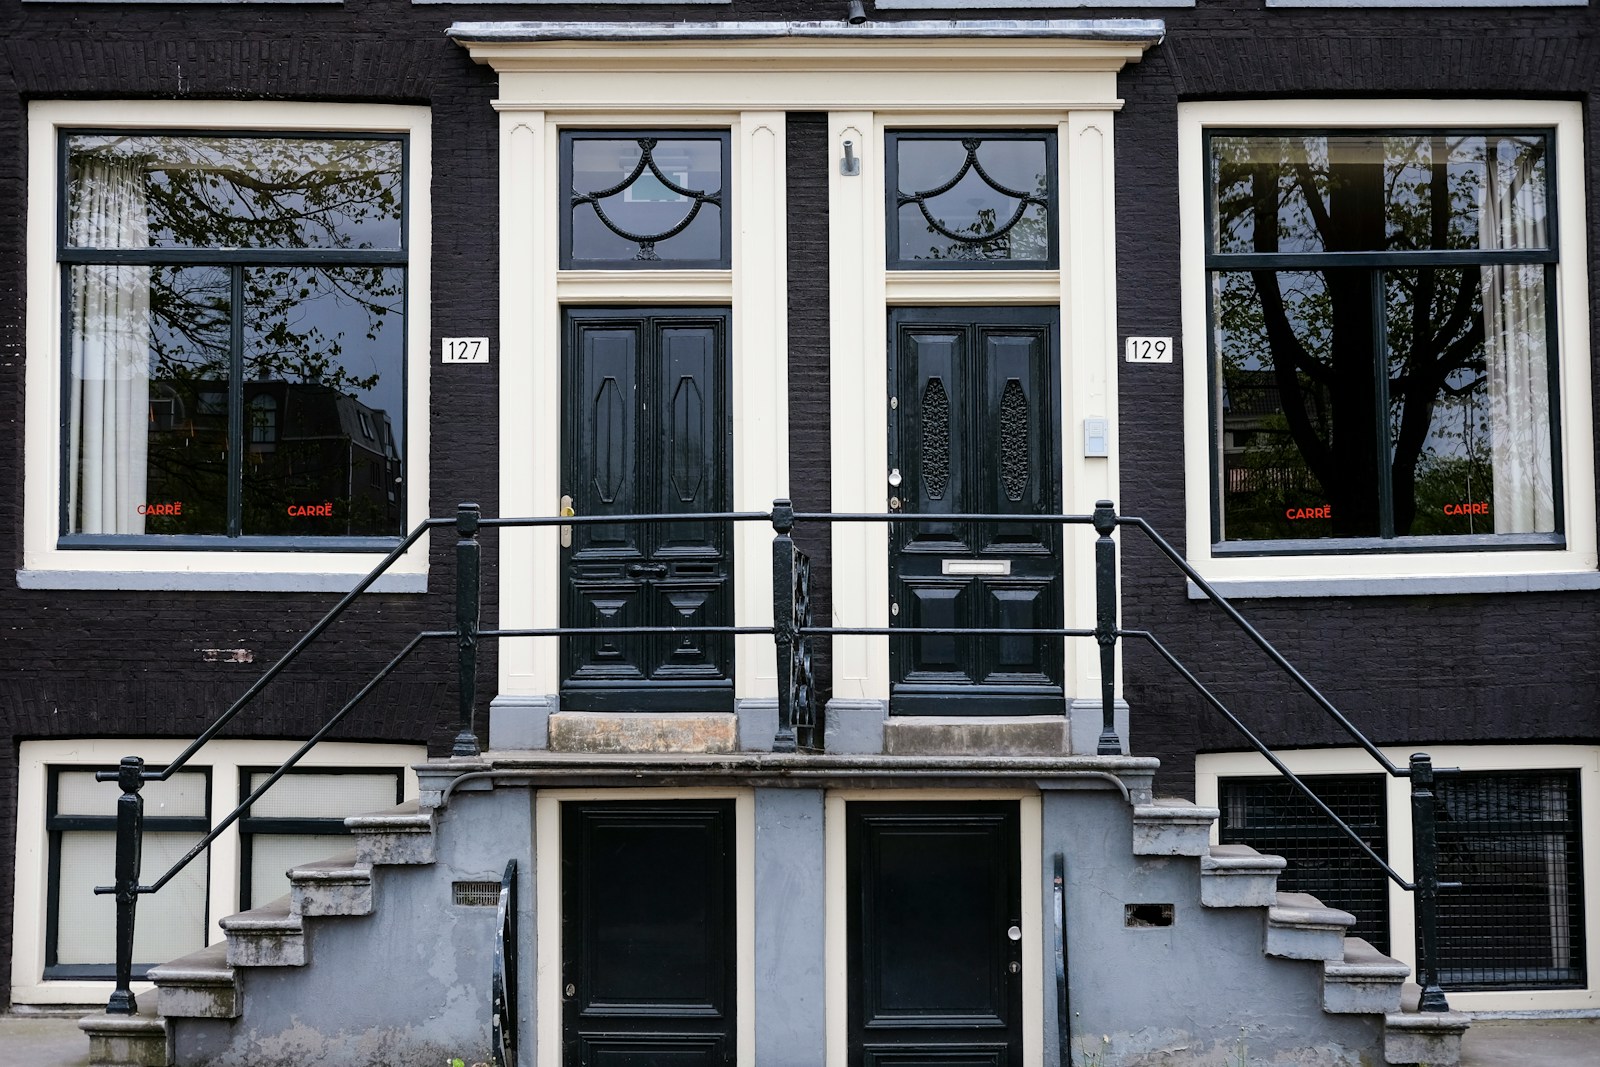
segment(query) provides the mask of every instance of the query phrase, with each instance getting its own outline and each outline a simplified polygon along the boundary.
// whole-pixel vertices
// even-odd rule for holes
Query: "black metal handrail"
[[[1422,1010],[1449,1010],[1438,979],[1437,908],[1438,881],[1432,786],[1436,770],[1427,754],[1412,755],[1409,767],[1398,767],[1343,714],[1142,518],[1117,515],[1111,501],[1099,501],[1090,515],[943,514],[795,512],[788,500],[777,500],[770,512],[737,512],[483,518],[476,504],[460,504],[454,519],[425,519],[176,759],[159,770],[146,769],[141,757],[125,757],[116,771],[97,772],[97,779],[119,783],[116,885],[95,890],[115,894],[117,909],[117,983],[106,1011],[130,1015],[137,1010],[131,990],[132,950],[137,896],[157,891],[204,850],[427,640],[456,639],[459,731],[452,744],[452,755],[471,758],[479,754],[476,725],[478,647],[481,639],[653,633],[772,636],[777,657],[779,722],[773,748],[779,752],[820,751],[822,723],[815,707],[810,638],[840,636],[982,635],[1093,638],[1099,647],[1102,721],[1096,752],[1108,756],[1123,751],[1115,726],[1116,647],[1124,637],[1145,640],[1245,737],[1249,744],[1317,806],[1403,889],[1416,893],[1423,931]],[[897,524],[929,521],[1085,525],[1094,527],[1095,624],[1093,628],[959,628],[816,626],[811,618],[810,561],[792,540],[796,522]],[[772,626],[605,626],[481,629],[481,529],[672,523],[770,521],[774,530]],[[148,886],[139,883],[144,782],[168,779],[237,715],[426,533],[450,525],[457,530],[455,628],[420,632],[374,676],[335,715],[165,873]],[[1412,780],[1415,877],[1404,879],[1151,633],[1118,626],[1116,529],[1130,526],[1139,530],[1389,774]],[[496,1050],[515,1040],[515,974],[496,973],[511,986],[495,985],[496,1020]],[[511,1014],[509,1024],[498,1012],[507,1007]]]
[[[491,1050],[495,1067],[512,1067],[516,1064],[519,1038],[518,1005],[517,863],[514,858],[508,861],[502,878],[497,907],[497,934],[491,972]]]

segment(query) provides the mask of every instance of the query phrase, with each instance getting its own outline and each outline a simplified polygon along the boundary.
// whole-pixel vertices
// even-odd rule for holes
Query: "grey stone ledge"
[[[1207,855],[1200,858],[1202,871],[1214,872],[1220,875],[1247,874],[1282,871],[1288,863],[1283,857],[1269,854],[1264,854],[1247,845],[1212,845]]]
[[[1269,909],[1269,924],[1274,926],[1316,930],[1342,931],[1354,925],[1357,919],[1350,913],[1323,905],[1318,899],[1308,894],[1284,892],[1278,894],[1278,902]]]
[[[725,784],[813,788],[830,784],[855,785],[866,783],[944,785],[1005,788],[1050,788],[1053,783],[1072,781],[1119,792],[1128,790],[1123,776],[1136,783],[1147,780],[1160,765],[1154,757],[1046,756],[809,755],[750,752],[719,754],[648,754],[573,753],[532,750],[485,753],[482,761],[488,768],[461,775],[443,791],[450,795],[487,780],[498,786],[602,785]]]
[[[1397,987],[1411,976],[1412,971],[1410,966],[1382,953],[1364,939],[1349,934],[1345,940],[1345,952],[1343,961],[1328,961],[1324,966],[1324,973],[1329,980],[1360,980],[1393,982]]]
[[[920,20],[852,25],[844,21],[554,22],[550,21],[458,22],[447,29],[447,36],[459,42],[524,42],[578,40],[743,40],[787,38],[884,39],[1019,38],[1064,38],[1157,43],[1164,38],[1165,26],[1161,19],[1122,19],[1024,20]]]
[[[215,985],[232,984],[234,980],[234,970],[226,961],[226,941],[219,942],[180,958],[150,969],[148,979],[156,984]]]
[[[223,930],[231,934],[236,931],[243,935],[262,934],[300,933],[303,928],[301,918],[291,912],[290,898],[286,895],[264,906],[223,918],[219,924]]]

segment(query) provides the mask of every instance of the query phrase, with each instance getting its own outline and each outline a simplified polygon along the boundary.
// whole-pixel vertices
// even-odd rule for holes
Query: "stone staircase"
[[[440,786],[453,776],[447,763],[424,773],[423,802],[346,820],[354,836],[354,850],[291,869],[289,896],[220,921],[226,940],[152,970],[154,990],[139,997],[140,1015],[85,1017],[94,1067],[300,1067],[308,1063],[436,1067],[453,1055],[482,1060],[488,1032],[488,957],[474,948],[472,961],[443,959],[452,944],[478,944],[488,931],[478,922],[467,937],[420,928],[449,925],[429,902],[447,898],[451,877],[492,870],[489,859],[451,852],[452,832],[480,838],[486,826],[500,838],[498,855],[509,852],[524,829],[497,816],[486,800],[501,794],[528,794],[476,781],[442,808]],[[1227,1064],[1450,1066],[1458,1062],[1466,1015],[1401,1010],[1410,968],[1347,933],[1355,918],[1304,894],[1278,892],[1277,879],[1285,861],[1241,845],[1212,845],[1209,832],[1219,813],[1181,800],[1151,800],[1143,771],[1123,774],[1124,811],[1131,810],[1133,870],[1153,863],[1188,886],[1197,867],[1199,911],[1186,901],[1177,905],[1191,931],[1210,914],[1256,917],[1204,936],[1243,959],[1245,953],[1320,967],[1321,1011],[1331,1018],[1366,1017],[1374,1047],[1321,1060],[1229,1058]],[[1146,1049],[1120,1039],[1085,1060],[1106,1067],[1217,1062],[1215,1049],[1184,1054],[1181,1042]],[[407,973],[434,986],[408,1001],[396,979]],[[520,1063],[535,1064],[532,1034],[525,1035]],[[390,905],[399,913],[385,917],[388,888],[408,886]],[[459,820],[456,809],[485,805],[468,821]],[[1263,987],[1257,994],[1265,1003],[1279,991]],[[731,763],[781,759],[745,755]],[[1261,931],[1258,945],[1238,931]],[[1047,1039],[1046,1064],[1058,1062]],[[813,1058],[794,1061],[822,1064],[820,1046]],[[325,1032],[343,1021],[349,1025],[336,1035]]]

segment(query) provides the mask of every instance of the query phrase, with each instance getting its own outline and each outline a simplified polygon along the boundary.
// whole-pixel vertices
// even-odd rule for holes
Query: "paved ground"
[[[1600,1019],[1558,1020],[1479,1020],[1464,1037],[1461,1067],[1600,1067]],[[7,1067],[85,1067],[87,1063],[87,1038],[77,1027],[77,1017],[0,1015],[0,1065]]]

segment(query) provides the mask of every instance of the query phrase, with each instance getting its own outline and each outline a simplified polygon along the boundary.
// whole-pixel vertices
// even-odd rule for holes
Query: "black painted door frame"
[[[564,311],[562,367],[562,488],[578,515],[730,511],[733,460],[730,391],[731,311],[726,308],[569,308]],[[733,548],[729,524],[699,521],[650,524],[576,525],[565,529],[561,551],[562,625],[726,625],[732,620]],[[563,638],[561,703],[572,710],[732,711],[734,642],[726,635],[658,634]]]
[[[736,852],[735,803],[731,798],[665,801],[568,801],[561,804],[561,938],[562,1062],[565,1067],[732,1067],[737,1054]]]
[[[847,993],[848,1067],[1018,1067],[1023,1062],[1021,864],[1019,803],[1015,801],[851,801],[846,806]]]
[[[1061,512],[1059,309],[1054,307],[891,308],[889,319],[889,496],[907,513],[1053,514]],[[895,524],[890,534],[891,625],[948,629],[1002,627],[1046,629],[1062,627],[1064,608],[1060,526],[1050,524],[935,522]],[[1062,640],[1027,636],[980,638],[943,634],[891,639],[891,714],[958,715],[1065,714]]]

